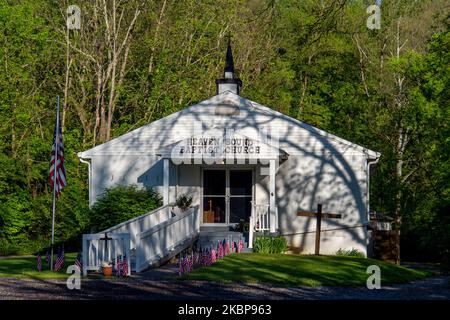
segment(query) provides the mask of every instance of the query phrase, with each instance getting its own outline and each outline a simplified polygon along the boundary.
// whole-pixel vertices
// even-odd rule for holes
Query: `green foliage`
[[[235,226],[234,231],[239,232],[249,232],[249,221],[245,221],[244,219],[240,219],[239,223]]]
[[[231,0],[201,1],[180,0],[146,2],[131,31],[132,41],[127,60],[123,70],[120,62],[116,73],[125,74],[122,82],[116,82],[118,96],[112,114],[111,139],[215,95],[214,79],[222,75],[227,33],[231,33],[236,70],[243,81],[243,96],[368,148],[381,152],[382,156],[371,179],[371,209],[393,216],[397,210],[402,215],[402,254],[409,259],[450,260],[450,222],[448,218],[450,191],[450,127],[449,27],[445,0],[399,1],[383,0],[382,31],[366,30],[368,1],[358,1],[310,0],[250,1]],[[63,100],[65,153],[68,184],[57,203],[55,236],[57,241],[78,243],[81,233],[90,231],[90,212],[88,208],[87,168],[77,160],[77,153],[99,143],[93,130],[97,130],[96,105],[98,66],[105,66],[110,56],[104,18],[93,24],[95,0],[80,4],[83,15],[82,30],[70,32],[70,71],[66,88],[66,55],[64,22],[65,3],[56,1],[38,0],[0,1],[0,186],[0,254],[30,252],[49,245],[50,239],[52,194],[48,184],[48,171],[55,114],[55,96],[67,90],[67,101]],[[118,43],[123,39],[134,8],[140,1],[130,0],[124,8]],[[398,150],[399,132],[408,138],[404,152]],[[397,57],[396,44],[398,23],[401,49]],[[101,88],[102,94],[111,91],[111,81]],[[395,166],[402,160],[402,173],[399,177]],[[401,93],[394,79],[403,79]],[[97,229],[101,225],[104,215],[97,217]],[[138,213],[141,208],[135,203],[131,208]],[[109,100],[105,98],[101,105],[107,109]],[[102,70],[111,79],[110,69]]]
[[[365,257],[364,253],[361,252],[355,248],[354,248],[347,250],[343,249],[339,249],[336,253],[337,256],[342,256],[355,257],[359,257],[363,258]]]
[[[182,194],[184,195],[180,195],[176,200],[175,205],[183,211],[187,210],[190,207],[192,203],[192,196],[188,196],[190,195]]]
[[[254,240],[253,246],[253,250],[255,253],[276,254],[284,253],[287,248],[287,243],[286,239],[282,236],[257,236]]]
[[[91,208],[90,217],[90,227],[93,232],[98,232],[135,217],[151,211],[161,206],[161,197],[158,193],[151,189],[140,189],[135,186],[118,186],[106,189],[102,195]]]

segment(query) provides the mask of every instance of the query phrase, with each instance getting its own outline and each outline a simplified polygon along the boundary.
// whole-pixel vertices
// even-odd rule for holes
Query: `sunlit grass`
[[[67,278],[69,275],[65,273],[68,266],[73,264],[75,260],[77,253],[65,253],[65,263],[63,268],[61,268],[59,272],[53,272],[49,270],[49,266],[45,260],[45,254],[42,258],[42,270],[40,273],[37,269],[37,256],[29,256],[9,258],[4,258],[0,259],[0,277],[28,278],[51,279]]]
[[[392,264],[372,259],[353,257],[335,256],[294,255],[241,253],[230,255],[210,266],[197,269],[179,279],[203,280],[226,282],[269,283],[290,286],[300,285],[313,286],[365,286],[369,275],[366,271],[369,265],[378,265],[381,270],[381,284],[400,283],[423,278],[428,275],[428,271],[409,269]]]

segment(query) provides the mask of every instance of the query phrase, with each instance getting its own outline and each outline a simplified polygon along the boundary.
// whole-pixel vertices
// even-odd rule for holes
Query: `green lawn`
[[[75,260],[77,253],[65,253],[65,264],[63,268],[58,272],[54,272],[50,271],[48,266],[45,260],[45,254],[42,258],[42,271],[40,272],[37,271],[37,260],[36,256],[29,256],[9,258],[0,258],[0,277],[29,278],[38,278],[42,279],[59,278],[67,278],[68,274],[65,273],[68,266],[73,264]]]
[[[423,278],[430,274],[426,271],[409,269],[392,264],[371,259],[363,258],[335,256],[294,255],[241,253],[230,255],[210,266],[197,269],[189,274],[180,277],[180,279],[197,280],[206,280],[222,282],[233,282],[268,283],[289,286],[303,285],[310,286],[366,286],[366,281],[369,276],[366,272],[368,265],[378,265],[381,270],[381,284],[408,282],[414,280]]]

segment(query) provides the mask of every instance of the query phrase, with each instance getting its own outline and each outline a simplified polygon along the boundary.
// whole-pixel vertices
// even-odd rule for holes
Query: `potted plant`
[[[112,264],[110,262],[106,261],[102,261],[102,271],[104,276],[107,277],[111,276],[113,271]]]
[[[248,232],[249,230],[249,222],[244,220],[245,219],[240,219],[240,221],[238,225],[236,225],[235,230],[235,231],[240,232]]]
[[[191,207],[192,201],[192,196],[191,196],[184,194],[182,195],[181,195],[176,199],[175,204],[179,211],[183,212],[187,210]]]

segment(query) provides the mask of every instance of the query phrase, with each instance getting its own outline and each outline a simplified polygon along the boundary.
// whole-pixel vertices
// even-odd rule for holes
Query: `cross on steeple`
[[[234,78],[234,61],[232,53],[231,44],[231,34],[228,34],[227,36],[228,40],[228,44],[227,48],[225,65],[224,70],[224,78],[228,79],[231,78],[231,79]]]

